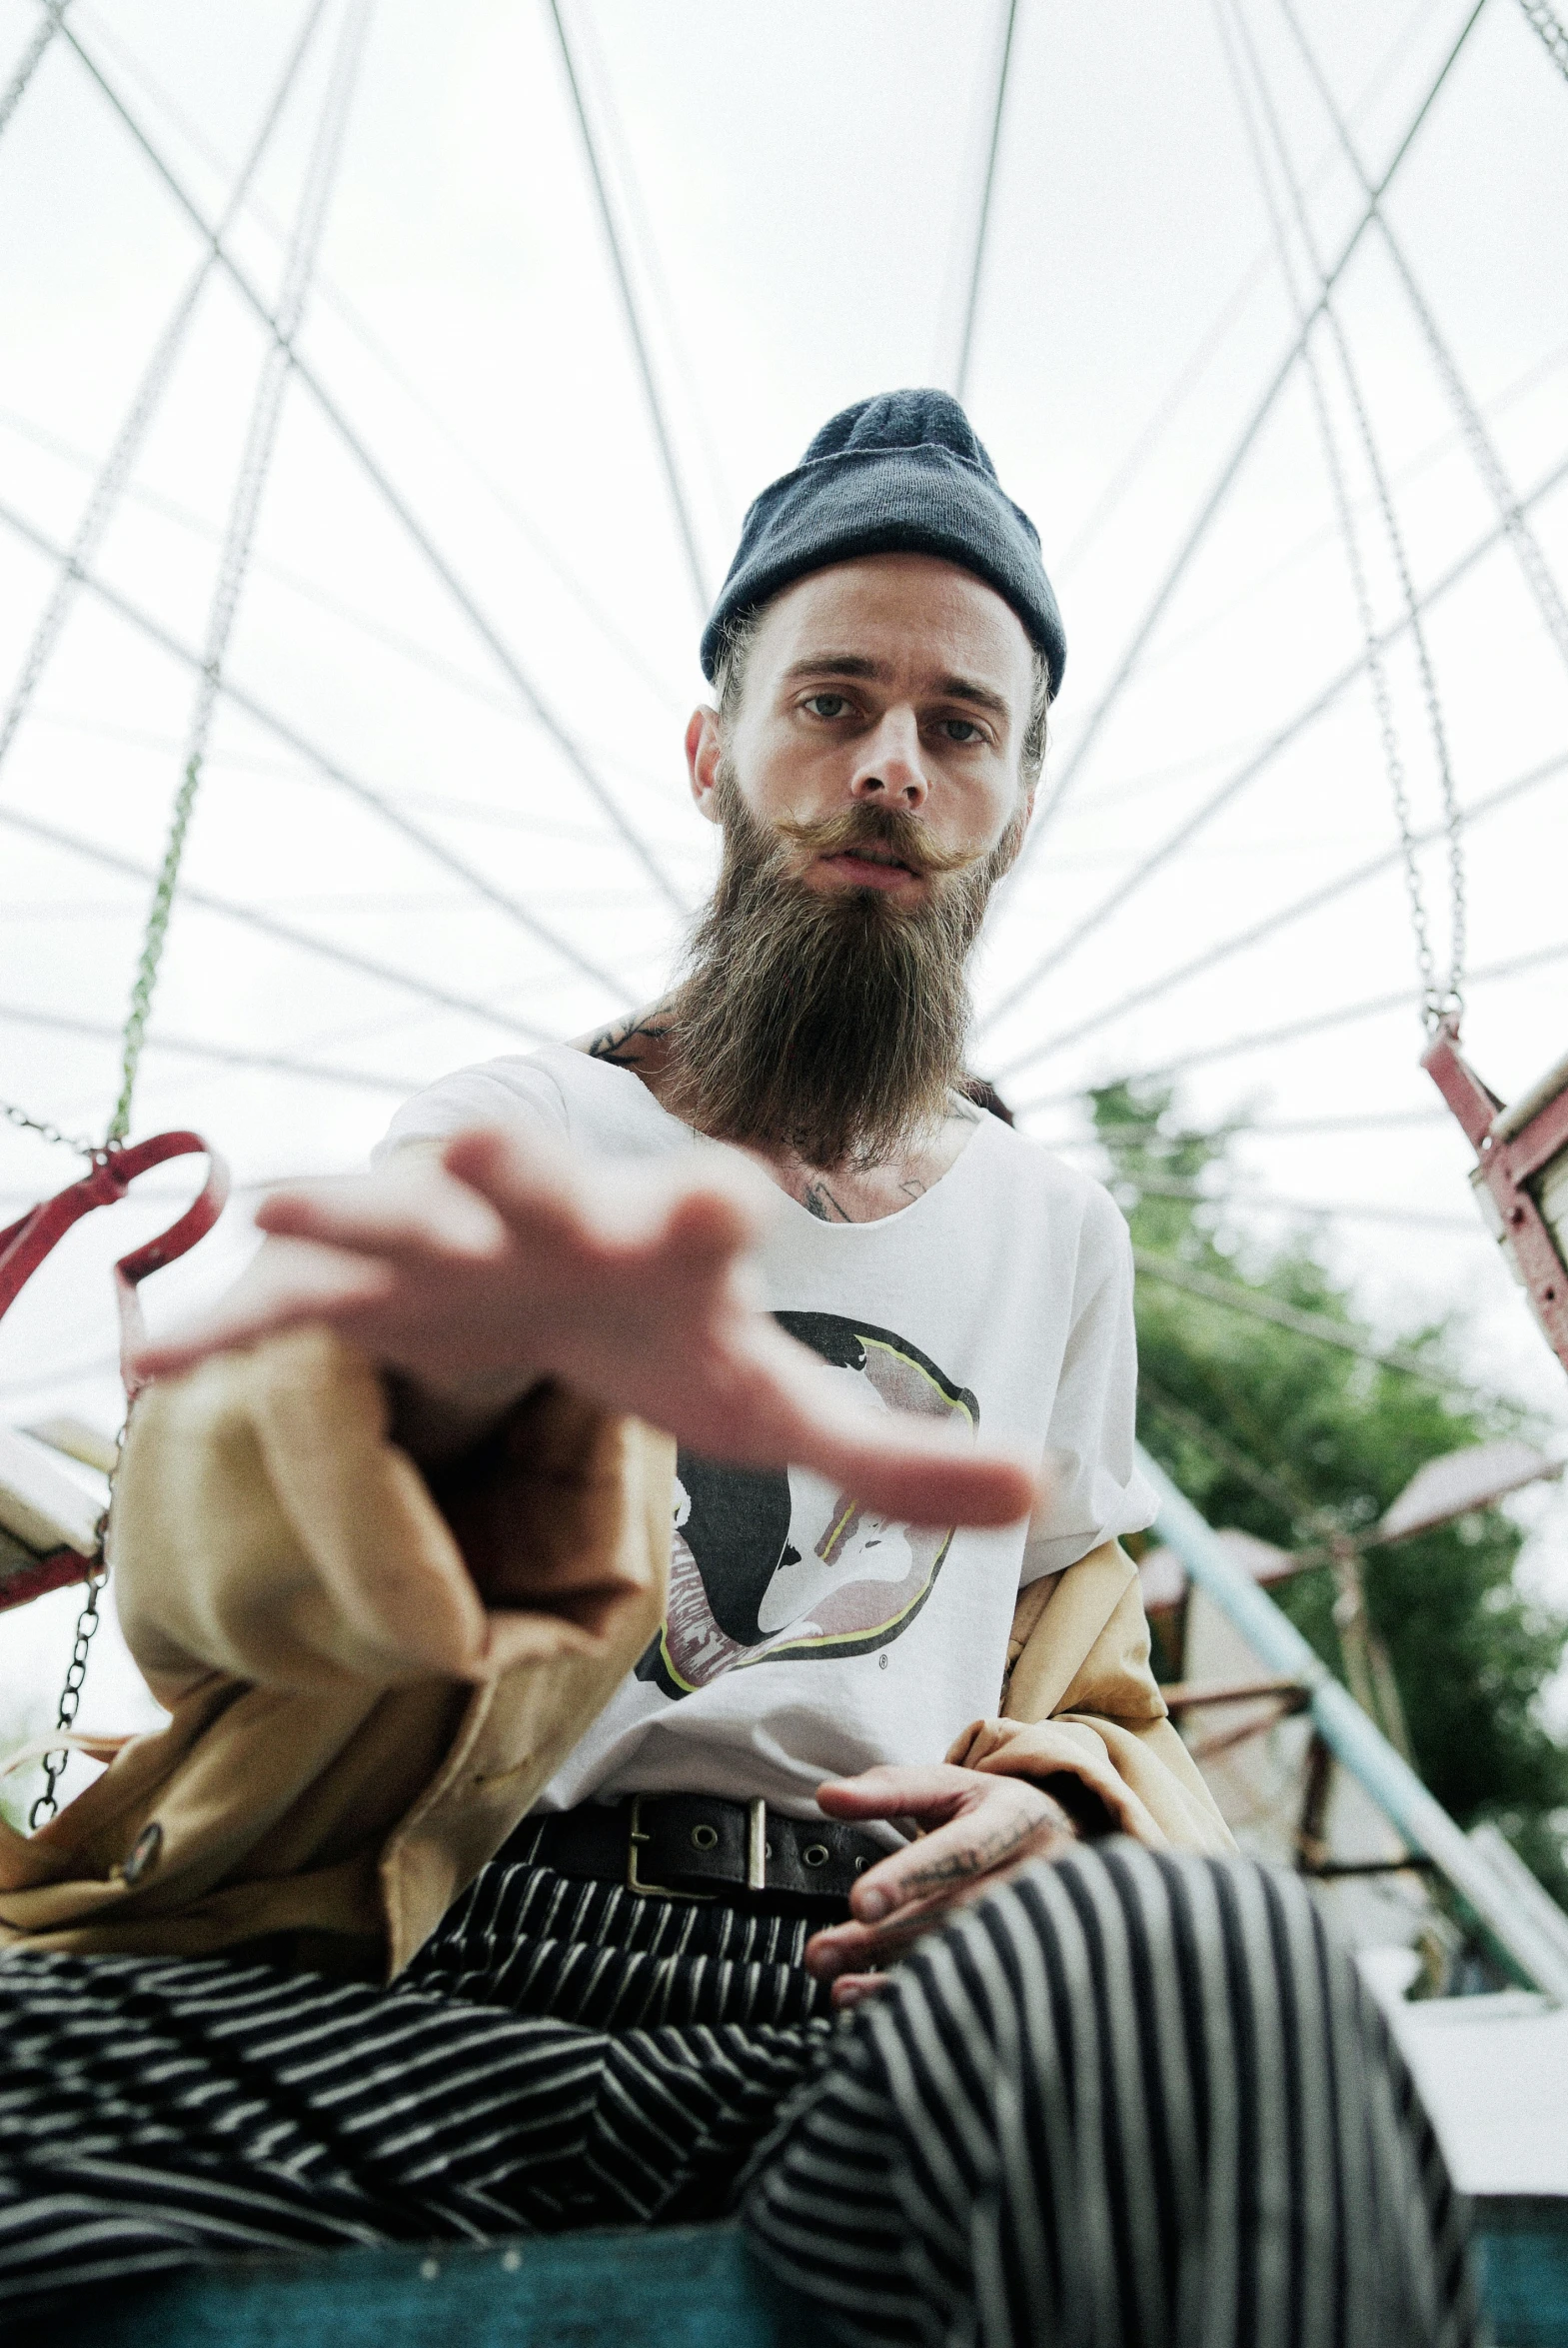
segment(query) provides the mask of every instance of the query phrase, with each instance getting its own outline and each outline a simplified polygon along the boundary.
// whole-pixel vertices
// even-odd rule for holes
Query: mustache
[[[941,877],[967,870],[983,860],[965,851],[946,849],[930,837],[926,823],[900,809],[858,802],[832,816],[813,821],[788,817],[779,819],[774,828],[778,839],[811,858],[831,857],[873,847],[881,850],[919,878]]]

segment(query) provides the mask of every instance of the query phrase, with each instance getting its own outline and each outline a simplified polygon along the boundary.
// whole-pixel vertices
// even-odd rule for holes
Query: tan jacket
[[[0,1941],[56,1950],[203,1954],[265,1937],[300,1963],[392,1978],[519,1821],[648,1643],[663,1616],[675,1445],[639,1421],[612,1417],[551,1386],[532,1394],[462,1474],[428,1480],[389,1438],[386,1388],[366,1362],[325,1332],[307,1330],[219,1360],[142,1395],[117,1483],[111,1543],[121,1619],[134,1656],[171,1720],[157,1732],[100,1746],[107,1770],[31,1839],[0,1824]],[[982,1768],[1034,1776],[1065,1768],[1092,1784],[1128,1832],[1149,1844],[1218,1850],[1230,1840],[1153,1684],[1135,1568],[1113,1543],[1022,1597],[1005,1709],[968,1729],[949,1757]]]

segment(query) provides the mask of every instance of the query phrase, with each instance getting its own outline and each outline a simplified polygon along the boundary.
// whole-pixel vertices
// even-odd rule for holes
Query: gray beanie
[[[1048,663],[1052,695],[1060,688],[1066,644],[1056,600],[1041,562],[1038,535],[1028,517],[1004,496],[988,455],[958,402],[940,389],[912,389],[886,393],[857,403],[832,418],[813,438],[800,465],[763,491],[747,514],[739,549],[703,636],[700,654],[705,675],[713,682],[727,628],[800,576],[858,557],[893,552],[921,552],[950,561],[981,578],[1007,601]]]

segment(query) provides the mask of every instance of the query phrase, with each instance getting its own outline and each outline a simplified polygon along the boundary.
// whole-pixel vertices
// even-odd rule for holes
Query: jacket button
[[[161,1825],[155,1821],[148,1824],[142,1831],[120,1870],[122,1880],[129,1886],[134,1886],[155,1867],[160,1856],[163,1837]]]

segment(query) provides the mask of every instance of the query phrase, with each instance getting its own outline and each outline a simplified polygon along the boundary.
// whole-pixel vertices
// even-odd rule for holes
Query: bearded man
[[[908,391],[846,410],[754,508],[702,650],[716,695],[686,736],[696,805],[725,832],[722,875],[673,992],[593,1038],[459,1073],[405,1107],[368,1177],[274,1194],[258,1264],[206,1326],[152,1349],[115,1508],[122,1618],[171,1727],[132,1746],[35,1840],[1,1853],[0,2293],[23,2305],[74,2277],[145,2276],[224,2249],[492,2235],[744,2212],[760,2254],[796,2293],[793,2337],[944,2342],[1459,2344],[1474,2336],[1461,2234],[1408,2086],[1297,1882],[1241,1862],[1158,1697],[1132,1566],[1117,1542],[1151,1515],[1135,1466],[1129,1246],[1111,1199],[979,1108],[963,1067],[970,951],[1027,826],[1065,642],[1034,534],[950,398]]]

